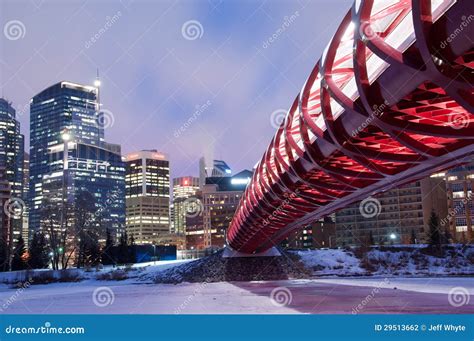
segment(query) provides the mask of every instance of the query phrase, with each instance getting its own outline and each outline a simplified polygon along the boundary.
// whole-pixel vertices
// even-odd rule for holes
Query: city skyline
[[[318,4],[317,19],[324,29],[311,39],[313,43],[304,51],[300,50],[305,29],[316,17],[304,14],[317,5],[310,1],[298,2],[281,1],[277,7],[259,2],[248,2],[238,5],[228,3],[203,6],[166,2],[141,6],[126,2],[110,5],[78,3],[78,7],[54,6],[55,2],[46,2],[36,5],[32,2],[24,2],[24,6],[8,1],[3,3],[1,17],[4,21],[19,20],[25,25],[25,36],[17,40],[5,40],[2,53],[2,93],[21,114],[19,118],[23,127],[29,126],[29,101],[34,94],[62,80],[93,85],[97,68],[100,72],[102,108],[113,114],[113,121],[106,131],[106,140],[123,145],[123,154],[142,149],[156,149],[171,155],[171,177],[198,175],[198,157],[224,159],[236,170],[252,168],[261,155],[262,147],[271,139],[277,121],[281,118],[315,59],[319,57],[326,43],[333,34],[339,19],[350,5],[350,1],[326,2]],[[191,20],[197,20],[202,25],[202,37],[189,41],[182,35],[182,25]],[[170,9],[162,19],[147,15],[147,11],[152,12]],[[89,39],[108,23],[111,24],[94,43]],[[283,65],[281,73],[271,75],[275,65]],[[237,25],[243,25],[243,31],[232,30]],[[22,128],[25,138],[29,141],[29,132]],[[338,20],[333,20],[326,13],[333,13]],[[51,50],[67,52],[52,55]],[[121,46],[133,46],[128,51]],[[142,25],[134,25],[139,18]],[[39,35],[49,39],[35,39]],[[270,43],[273,34],[277,38]],[[221,26],[224,18],[227,25]]]

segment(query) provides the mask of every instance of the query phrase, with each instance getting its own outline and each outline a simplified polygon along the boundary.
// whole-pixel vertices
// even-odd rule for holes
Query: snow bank
[[[320,250],[313,250],[299,251],[293,252],[299,256],[306,267],[312,270],[314,275],[362,275],[366,273],[366,271],[360,267],[360,261],[352,252],[340,249],[322,249]]]
[[[400,245],[384,247],[375,247],[368,250],[355,249],[351,250],[341,249],[330,249],[299,251],[292,251],[300,258],[304,265],[312,271],[314,276],[358,276],[363,275],[386,276],[469,276],[474,275],[474,246],[454,245],[444,246],[441,253],[437,255],[425,245],[408,246]]]
[[[63,270],[40,269],[5,272],[0,272],[0,283],[11,284],[22,282],[30,281],[34,284],[44,284],[54,282],[76,282],[84,280],[120,280],[135,279],[147,273],[158,273],[172,268],[179,265],[189,262],[191,260],[174,260],[170,261],[162,261],[143,263],[139,263],[121,266],[106,266],[102,268],[80,269],[72,268]]]
[[[389,248],[385,250],[371,250],[367,255],[370,265],[373,269],[371,274],[378,275],[409,275],[413,276],[426,275],[474,275],[474,247],[458,245],[448,246],[443,248],[443,253],[437,256],[432,256],[427,248],[421,248],[414,250],[408,250],[405,248]]]

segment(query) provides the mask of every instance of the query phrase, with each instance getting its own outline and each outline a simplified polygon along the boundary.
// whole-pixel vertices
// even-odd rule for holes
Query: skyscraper
[[[10,184],[11,194],[10,202],[14,201],[14,204],[10,206],[15,208],[17,214],[11,216],[11,222],[13,241],[17,240],[21,233],[22,227],[21,210],[25,209],[23,186],[24,137],[20,132],[20,124],[16,118],[16,111],[9,102],[0,97],[0,162],[5,168],[5,179]]]
[[[26,203],[27,201],[29,189],[29,153],[25,152],[24,154],[23,171],[23,197]],[[29,214],[28,205],[26,205],[22,214],[22,235],[26,246],[28,246],[29,240]]]
[[[170,223],[170,213],[169,209],[170,201],[170,188],[169,163],[164,154],[160,153],[156,150],[142,150],[142,151],[131,153],[126,156],[126,227],[128,235],[132,235],[138,244],[155,243],[165,235],[169,235]]]
[[[196,205],[195,201],[188,198],[194,196],[199,189],[199,178],[190,176],[186,176],[184,177],[180,177],[173,179],[173,202],[174,216],[173,233],[184,235],[186,231],[186,217],[188,209],[194,211],[194,207],[187,207],[191,205]]]
[[[121,159],[120,146],[104,142],[104,128],[100,118],[97,88],[64,81],[49,87],[33,97],[30,106],[30,186],[29,194],[30,206],[29,222],[30,230],[35,231],[44,227],[54,219],[54,224],[63,230],[68,226],[77,229],[97,226],[103,236],[107,227],[117,238],[125,229],[125,166]],[[93,217],[90,221],[79,221],[85,207]]]
[[[12,105],[4,99],[0,98],[0,155],[6,167],[6,177],[11,186],[12,195],[21,198],[23,197],[23,171],[24,149],[24,136],[20,132],[20,124],[16,117],[16,112]]]
[[[8,201],[10,199],[11,191],[9,182],[6,179],[6,168],[0,164],[0,203],[1,207],[0,216],[0,243],[5,242],[9,243],[11,235],[10,224],[11,219],[7,214],[8,211],[3,209],[4,206]],[[0,264],[0,271],[5,270],[5,264]]]

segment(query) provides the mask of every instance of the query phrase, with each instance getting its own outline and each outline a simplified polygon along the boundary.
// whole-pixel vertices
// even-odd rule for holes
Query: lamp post
[[[391,241],[391,243],[392,245],[397,238],[397,235],[395,233],[391,233],[389,236],[389,237]]]

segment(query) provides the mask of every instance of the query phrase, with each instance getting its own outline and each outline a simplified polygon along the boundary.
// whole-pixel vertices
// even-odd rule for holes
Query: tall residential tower
[[[155,243],[170,233],[170,213],[169,208],[170,202],[170,188],[169,163],[164,154],[160,153],[156,150],[144,150],[128,154],[125,159],[126,163],[126,225],[127,233],[133,236],[137,244]]]

